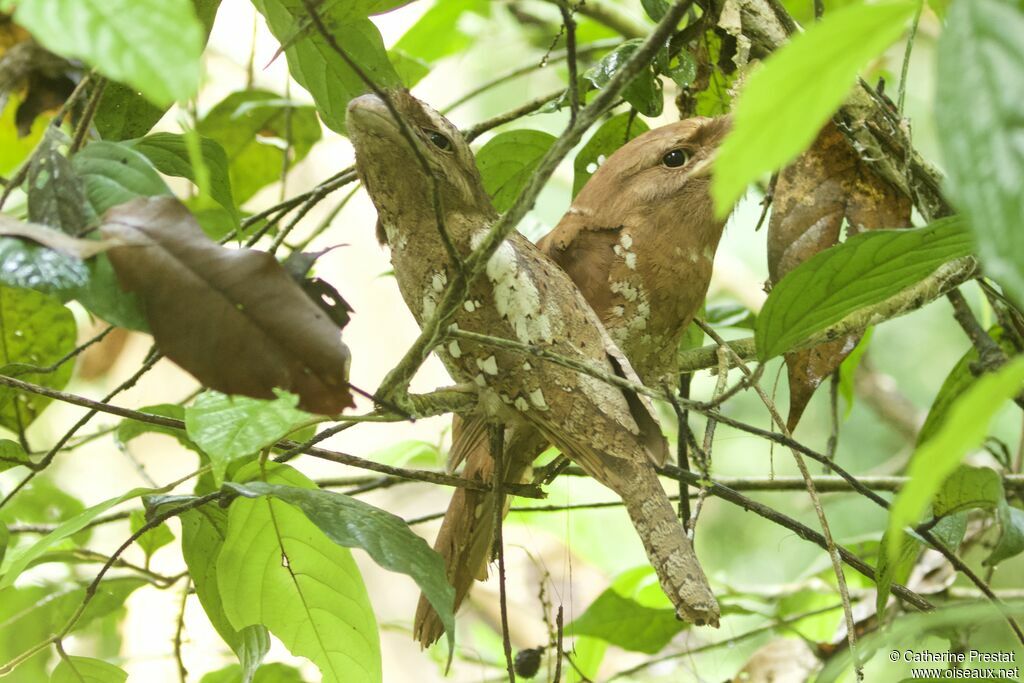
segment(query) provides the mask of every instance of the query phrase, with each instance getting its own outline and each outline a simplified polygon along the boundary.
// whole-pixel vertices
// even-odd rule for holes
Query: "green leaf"
[[[0,109],[0,175],[6,176],[17,169],[29,156],[49,128],[47,116],[40,116],[36,118],[28,135],[24,137],[20,135],[16,119],[16,113],[21,103],[16,94],[11,94],[6,107]]]
[[[872,231],[855,235],[843,243],[818,253],[788,273],[772,290],[757,319],[755,330],[758,358],[763,361],[786,352],[795,345],[859,309],[879,303],[925,278],[945,263],[970,254],[971,240],[960,219],[953,217],[937,221],[922,229]]]
[[[688,625],[678,620],[673,609],[659,609],[643,606],[633,599],[625,597],[613,588],[608,588],[587,609],[582,615],[565,628],[570,634],[596,637],[627,650],[652,654],[659,652],[674,637]]]
[[[444,57],[463,51],[471,43],[471,37],[459,29],[458,24],[461,17],[467,12],[482,12],[488,10],[485,0],[437,0],[401,37],[393,46],[392,50],[430,64]]]
[[[232,625],[237,629],[259,624],[266,626],[295,655],[308,658],[320,669],[324,683],[377,683],[382,680],[379,639],[376,621],[362,579],[349,551],[333,543],[298,509],[273,498],[250,499],[237,497],[229,509],[228,533],[217,561],[217,579],[225,611]]]
[[[190,157],[185,135],[166,133],[157,133],[126,143],[145,155],[158,171],[166,175],[189,179],[204,189],[199,181],[197,172]],[[232,195],[227,155],[219,143],[209,138],[200,137],[202,161],[207,166],[209,181],[209,195],[237,220],[237,213]]]
[[[668,0],[641,0],[641,4],[645,12],[650,19],[656,22],[660,21],[668,10],[669,6]]]
[[[0,510],[0,520],[7,523],[50,524],[59,523],[84,511],[86,507],[80,500],[59,488],[47,477],[35,477],[26,488],[21,490],[14,499]]]
[[[242,205],[263,187],[281,178],[285,152],[277,142],[290,140],[289,167],[304,159],[311,148],[321,137],[321,129],[314,108],[283,99],[274,93],[260,90],[248,90],[233,93],[213,107],[197,125],[197,133],[219,143],[226,154],[232,191],[237,205]]]
[[[7,439],[0,439],[0,472],[18,466],[19,464],[28,464],[30,460],[21,445],[14,441]]]
[[[985,436],[991,419],[1000,407],[1024,388],[1024,357],[1019,357],[996,372],[982,377],[959,398],[950,409],[948,417],[934,436],[917,449],[908,467],[909,481],[896,498],[891,508],[888,525],[890,540],[888,551],[891,555],[897,549],[893,540],[902,527],[916,523],[941,484],[955,470],[966,453],[981,443]]]
[[[199,453],[199,447],[189,438],[184,430],[126,418],[119,424],[115,433],[115,437],[119,445],[125,445],[136,437],[146,433],[159,433],[174,437],[182,446]],[[140,412],[152,415],[172,418],[184,421],[185,417],[185,407],[175,404],[159,404],[140,408]]]
[[[238,681],[249,683],[269,648],[269,636],[265,627],[260,625],[251,625],[238,630],[232,626],[225,612],[217,579],[217,561],[227,534],[228,524],[226,511],[213,505],[205,505],[186,512],[180,516],[182,528],[182,552],[200,602],[212,625],[237,656],[240,663]]]
[[[9,544],[10,536],[7,526],[0,521],[0,564],[1,566]]]
[[[943,483],[936,494],[933,505],[933,514],[937,517],[951,515],[971,509],[994,509],[1005,500],[1001,478],[995,470],[985,467],[973,467],[961,465]]]
[[[142,549],[148,560],[158,549],[174,542],[174,536],[165,522],[161,524],[147,531],[136,540],[137,545]],[[130,528],[132,533],[139,531],[146,523],[146,517],[144,512],[140,510],[133,510],[129,517]]]
[[[251,683],[305,683],[300,671],[293,667],[279,663],[269,663],[262,666],[255,672],[255,676],[251,679]],[[199,683],[249,683],[244,678],[242,668],[238,665],[232,665],[204,675]]]
[[[21,372],[29,366],[45,368],[59,361],[74,349],[76,340],[76,326],[72,312],[51,296],[30,290],[0,287],[0,372],[7,374],[15,373],[22,380],[58,390],[63,390],[70,378],[74,363],[66,362],[54,371],[45,373]],[[16,432],[32,423],[52,399],[3,387],[0,391],[0,426]]]
[[[757,315],[743,304],[732,302],[712,304],[707,307],[704,317],[705,322],[716,327],[731,327],[754,330]]]
[[[662,113],[663,99],[661,82],[650,68],[646,68],[627,85],[622,93],[623,98],[639,112],[646,116],[658,116]],[[599,62],[584,72],[583,77],[598,89],[604,88],[614,75],[620,70],[630,57],[643,43],[643,39],[638,38],[625,41],[603,57]]]
[[[332,130],[344,134],[348,102],[356,96],[369,92],[369,88],[315,28],[292,40],[296,22],[309,16],[303,0],[254,0],[253,4],[265,18],[272,33],[283,44],[291,43],[285,51],[291,75],[311,94],[323,121]],[[388,58],[381,36],[373,22],[365,18],[353,17],[345,1],[319,7],[319,14],[336,42],[376,85],[383,88],[401,86],[401,80]]]
[[[339,545],[347,548],[358,547],[364,549],[378,565],[388,570],[411,576],[436,611],[445,627],[450,650],[454,648],[454,590],[448,582],[442,558],[399,517],[351,497],[329,491],[271,485],[260,482],[252,482],[244,485],[226,484],[228,489],[249,497],[269,495],[298,507],[326,536]]]
[[[530,179],[541,159],[554,142],[555,137],[542,131],[528,130],[517,130],[500,133],[487,142],[477,153],[476,160],[483,180],[484,186],[491,198],[495,209],[500,212],[506,211]]]
[[[16,3],[15,21],[31,31],[34,38],[47,48],[66,57],[79,58],[89,63],[105,76],[134,86],[156,105],[163,105],[192,97],[198,88],[200,71],[200,57],[203,49],[202,30],[189,0],[34,0]]]
[[[74,656],[70,656],[57,664],[49,683],[124,683],[128,679],[128,674],[118,667],[98,659]]]
[[[444,459],[437,445],[429,442],[417,440],[409,440],[400,442],[374,452],[369,456],[373,461],[399,467],[443,467]]]
[[[149,333],[149,326],[138,297],[133,293],[126,292],[120,287],[117,276],[106,254],[100,254],[87,262],[88,274],[88,282],[80,288],[69,290],[63,294],[75,299],[92,313],[109,323],[124,328]]]
[[[98,141],[87,145],[73,157],[73,166],[84,182],[88,199],[97,215],[102,215],[110,208],[141,196],[171,195],[169,188],[145,156],[123,143]]]
[[[719,151],[712,180],[712,191],[718,215],[727,215],[748,184],[763,174],[780,168],[808,147],[827,120],[841,104],[855,82],[858,71],[902,35],[906,22],[918,8],[919,0],[881,0],[871,3],[860,3],[830,12],[767,59],[761,68],[752,73],[735,105],[733,129],[726,137]]]
[[[899,537],[898,544],[898,549],[897,553],[885,552],[886,548],[891,547],[888,531],[883,534],[881,545],[882,550],[879,554],[876,569],[876,583],[877,587],[876,610],[880,621],[884,616],[891,588],[894,583],[905,584],[912,570],[920,551],[919,542],[901,529],[897,532]]]
[[[86,264],[79,259],[29,241],[12,237],[0,237],[0,285],[16,288],[32,289],[45,293],[54,293],[83,286],[88,282],[88,270]]]
[[[280,392],[275,400],[265,400],[239,396],[231,396],[212,391],[208,391],[199,395],[192,406],[185,408],[186,431],[188,435],[210,458],[217,484],[221,483],[228,464],[232,460],[253,454],[271,445],[299,427],[313,419],[311,415],[296,408],[299,399],[296,395]]]
[[[401,79],[403,86],[408,89],[415,85],[430,72],[430,67],[428,63],[418,58],[409,55],[399,50],[391,49],[388,53],[389,60]]]
[[[3,575],[0,579],[0,589],[10,586],[25,568],[52,547],[86,527],[91,521],[113,507],[123,502],[146,494],[159,492],[158,490],[138,488],[110,499],[87,509],[59,525],[52,531],[31,545],[8,556],[2,569]]]
[[[573,197],[575,197],[604,160],[625,143],[650,129],[646,123],[628,112],[614,116],[607,120],[591,137],[576,156],[574,163]]]
[[[1024,33],[1024,7],[1016,0],[972,0],[953,3],[937,49],[938,69],[935,113],[939,141],[945,161],[950,194],[969,219],[986,274],[1001,283],[1019,304],[1024,302],[1024,235],[1019,228],[1024,206],[1019,189],[1024,182],[1024,146],[1020,145],[1024,129],[1018,95],[1024,88],[1024,50],[1020,38]]]
[[[149,132],[166,113],[170,106],[156,106],[135,89],[115,81],[107,83],[93,121],[102,139],[116,141],[138,138]],[[208,38],[221,0],[191,0],[195,12],[204,30],[204,43]]]
[[[869,327],[864,333],[854,348],[841,364],[839,370],[839,392],[845,402],[845,416],[849,417],[854,404],[855,388],[855,377],[863,356],[869,345],[875,328]]]
[[[986,566],[994,566],[1005,560],[1012,558],[1024,551],[1024,510],[1010,506],[1004,499],[997,509],[1000,528],[1000,536],[990,555],[982,562]]]
[[[37,151],[33,156],[29,165],[26,187],[29,220],[58,229],[68,234],[78,235],[96,218],[86,198],[82,181],[73,170],[71,163],[66,156],[70,142],[63,132],[51,127],[44,136]]]

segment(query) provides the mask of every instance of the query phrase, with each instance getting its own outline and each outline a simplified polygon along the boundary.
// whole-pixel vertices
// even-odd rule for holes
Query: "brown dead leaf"
[[[171,196],[136,199],[107,211],[100,229],[104,237],[120,239],[124,245],[109,250],[109,256],[123,288],[140,296],[151,328],[160,350],[207,386],[225,393],[272,399],[274,387],[298,394],[303,410],[332,415],[354,405],[347,380],[350,356],[337,328],[269,253],[248,249],[228,249],[207,238],[190,211]]]
[[[80,259],[86,259],[108,250],[119,242],[113,240],[92,240],[76,238],[58,230],[40,224],[17,220],[9,216],[0,214],[0,235],[26,238],[49,248]]]
[[[844,218],[847,222],[847,236],[874,229],[905,227],[909,225],[911,205],[909,199],[872,171],[859,157],[839,130],[830,121],[821,132],[812,147],[779,174],[774,196],[774,204],[768,232],[768,263],[771,284],[777,283],[785,274],[810,257],[838,242]],[[790,403],[787,427],[792,432],[818,386],[837,369],[859,340],[856,334],[811,348],[786,354],[790,391]]]

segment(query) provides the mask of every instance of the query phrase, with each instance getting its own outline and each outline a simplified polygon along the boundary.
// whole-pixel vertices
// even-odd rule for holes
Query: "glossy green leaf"
[[[622,90],[622,97],[639,112],[646,116],[660,116],[663,106],[663,99],[661,82],[650,68],[646,68]],[[643,39],[631,39],[624,42],[606,55],[596,64],[584,72],[583,77],[598,89],[604,88],[614,75],[621,69],[631,56],[643,43]]]
[[[818,253],[791,271],[773,288],[758,317],[755,328],[758,357],[763,361],[786,352],[795,345],[859,309],[879,303],[925,278],[946,262],[971,254],[971,237],[957,217],[937,221],[922,229],[872,231],[853,236],[845,242]]]
[[[1024,121],[1020,116],[1019,92],[1024,91],[1024,7],[1017,0],[971,0],[953,3],[937,49],[938,69],[935,114],[939,141],[946,164],[949,191],[969,220],[986,274],[1002,284],[1020,305],[1024,301],[1024,232],[1020,231],[1024,207],[1020,189],[1024,182]]]
[[[752,73],[735,105],[733,129],[724,140],[715,163],[711,189],[719,216],[727,215],[748,184],[764,174],[779,169],[809,146],[827,120],[840,105],[854,84],[858,71],[902,35],[907,21],[917,9],[918,0],[880,0],[870,3],[860,3],[830,12],[767,59],[761,68]]]
[[[62,253],[27,240],[11,237],[0,237],[0,285],[16,288],[32,289],[45,293],[55,293],[83,286],[88,282],[89,273],[86,264],[78,258]]]
[[[146,135],[167,112],[170,106],[157,106],[148,100],[137,90],[122,83],[112,81],[107,84],[96,112],[93,122],[102,139],[113,141],[128,140]],[[191,0],[195,12],[204,30],[204,43],[209,35],[221,0]]]
[[[888,526],[890,537],[889,554],[895,553],[894,539],[904,526],[915,524],[947,477],[952,474],[968,451],[978,446],[984,439],[991,419],[1004,403],[1024,389],[1024,357],[1012,361],[997,372],[982,377],[957,400],[950,409],[947,418],[935,435],[916,450],[907,470],[909,481],[899,494],[891,507]]]
[[[1004,499],[1004,495],[1001,477],[992,468],[961,465],[942,484],[935,496],[933,504],[933,513],[936,517],[951,515],[971,509],[995,509]]]
[[[378,683],[382,680],[380,650],[377,625],[362,579],[349,551],[333,543],[298,509],[273,498],[250,499],[242,497],[233,500],[229,510],[228,533],[217,561],[217,579],[225,611],[232,625],[237,629],[259,624],[266,626],[295,655],[309,658],[321,671],[323,683]]]
[[[97,517],[113,507],[125,501],[150,493],[157,493],[155,489],[135,489],[91,507],[60,524],[52,531],[41,538],[33,544],[9,555],[1,569],[4,575],[0,579],[0,589],[10,586],[25,568],[52,547],[81,530]]]
[[[182,528],[182,554],[187,566],[200,602],[210,622],[223,639],[235,653],[240,661],[238,683],[249,683],[269,648],[269,636],[265,626],[253,625],[237,630],[232,626],[225,612],[217,579],[217,561],[227,534],[227,512],[215,505],[206,505],[188,511],[180,516]]]
[[[245,496],[255,497],[268,495],[298,507],[326,536],[339,545],[347,548],[358,547],[366,551],[377,564],[386,569],[410,576],[417,584],[436,611],[445,627],[450,648],[454,648],[454,590],[447,580],[443,559],[422,538],[414,534],[402,518],[351,497],[325,490],[277,486],[260,482],[251,482],[247,484],[226,484],[229,489]]]
[[[98,141],[87,145],[73,157],[73,167],[85,182],[86,194],[96,214],[101,215],[114,206],[127,202],[140,196],[171,195],[170,190],[147,158],[124,143]]]
[[[225,152],[229,168],[230,183],[235,202],[240,206],[263,187],[280,179],[284,160],[283,141],[290,141],[289,163],[293,165],[305,157],[315,142],[321,138],[321,129],[314,108],[283,99],[275,93],[259,90],[233,92],[216,105],[197,124],[197,133],[219,143]]]
[[[30,31],[36,40],[52,51],[67,57],[79,58],[89,63],[105,76],[134,86],[156,105],[164,105],[193,96],[198,88],[203,44],[202,29],[189,0],[33,0],[16,4],[15,20]]]
[[[73,362],[66,362],[53,372],[37,373],[25,371],[33,367],[45,368],[59,361],[75,348],[77,330],[72,313],[54,297],[31,290],[0,287],[0,372],[17,375],[20,379],[57,390],[63,389],[69,380],[73,369]],[[0,391],[0,426],[15,431],[32,423],[52,399],[3,387]]]
[[[1000,528],[1000,535],[991,553],[983,562],[986,566],[994,566],[1005,560],[1012,558],[1024,551],[1024,510],[1011,506],[1004,500],[998,508],[998,517]]]
[[[344,134],[348,101],[371,90],[318,31],[313,29],[293,39],[296,22],[309,14],[302,0],[254,0],[253,4],[265,18],[271,31],[280,42],[291,45],[285,50],[290,73],[312,96],[323,122],[334,131]],[[379,32],[373,22],[365,18],[353,17],[345,2],[321,5],[319,14],[336,42],[376,85],[383,88],[401,86],[401,80],[389,60]]]
[[[485,188],[492,199],[495,209],[500,212],[506,211],[529,180],[541,159],[554,142],[555,137],[542,131],[528,130],[516,130],[500,133],[486,143],[476,154],[476,161],[482,177]]]
[[[296,408],[298,401],[297,396],[283,392],[274,400],[257,399],[241,396],[231,396],[208,390],[200,395],[185,411],[186,430],[189,437],[210,457],[216,481],[221,483],[229,461],[253,454],[283,438],[297,428],[313,419],[311,415]]]
[[[279,663],[269,663],[262,666],[256,671],[251,683],[306,683],[299,670],[293,667]],[[238,665],[232,665],[222,669],[205,674],[199,683],[250,683],[244,679],[242,668]]]
[[[136,544],[142,549],[148,559],[160,548],[174,542],[174,536],[165,522],[161,524],[145,532],[136,540]],[[146,523],[146,517],[144,512],[140,510],[134,510],[130,513],[129,520],[130,528],[132,533],[139,531]]]
[[[190,157],[185,135],[166,133],[155,133],[128,143],[131,147],[145,155],[158,171],[166,175],[186,178],[201,186],[198,180],[198,174]],[[200,141],[202,160],[206,167],[209,181],[209,196],[234,216],[237,216],[231,188],[227,155],[219,143],[209,138],[201,137]]]
[[[61,661],[54,670],[50,679],[50,683],[124,683],[128,679],[128,674],[118,667],[99,659],[75,656],[71,656]]]
[[[627,112],[615,116],[606,121],[590,138],[577,155],[574,161],[573,197],[575,197],[604,160],[625,143],[650,129],[645,122]]]

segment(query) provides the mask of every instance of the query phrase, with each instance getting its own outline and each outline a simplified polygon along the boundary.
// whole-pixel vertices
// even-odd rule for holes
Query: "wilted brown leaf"
[[[847,236],[874,229],[905,227],[909,225],[911,204],[908,198],[877,175],[862,161],[839,130],[830,122],[821,132],[812,147],[779,174],[774,196],[774,204],[768,232],[768,264],[771,284],[777,283],[785,274],[810,257],[838,242],[844,218],[847,222]],[[787,425],[790,430],[794,429],[814,392],[823,381],[835,371],[856,345],[859,336],[852,335],[805,350],[786,354],[790,391],[790,404]]]
[[[225,393],[272,399],[275,386],[299,395],[302,409],[323,414],[335,414],[354,404],[347,381],[350,356],[337,328],[269,253],[247,249],[229,249],[216,244],[206,236],[191,213],[178,201],[167,196],[137,199],[107,211],[101,227],[102,236],[123,242],[108,253],[122,286],[141,297],[150,327],[162,352],[200,380],[206,386]]]

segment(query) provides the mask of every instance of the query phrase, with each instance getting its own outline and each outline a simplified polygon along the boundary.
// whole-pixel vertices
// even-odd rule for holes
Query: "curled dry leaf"
[[[49,248],[80,259],[86,259],[108,250],[117,244],[117,240],[92,240],[76,238],[63,232],[40,224],[22,221],[0,214],[0,235],[26,238]]]
[[[774,205],[768,232],[768,263],[771,284],[776,283],[791,270],[812,256],[838,243],[844,217],[847,221],[847,236],[874,229],[904,227],[909,226],[911,206],[909,199],[873,172],[859,157],[839,130],[830,121],[810,148],[779,174],[774,196]],[[859,336],[851,335],[805,350],[786,354],[790,391],[790,404],[787,425],[790,430],[794,429],[814,392],[826,377],[832,374],[857,344]]]
[[[123,242],[108,253],[123,288],[140,296],[151,328],[160,350],[208,387],[229,394],[239,394],[257,398],[274,398],[274,387],[298,394],[303,410],[333,415],[354,404],[347,381],[350,356],[338,329],[270,254],[256,250],[224,248],[208,238],[190,212],[179,202],[171,197],[140,198],[108,210],[101,226],[102,236]]]

